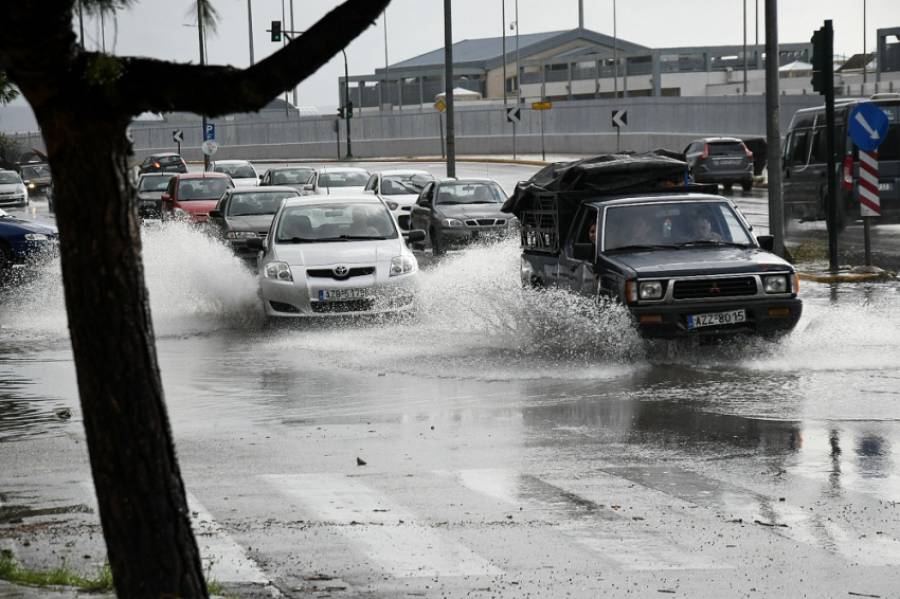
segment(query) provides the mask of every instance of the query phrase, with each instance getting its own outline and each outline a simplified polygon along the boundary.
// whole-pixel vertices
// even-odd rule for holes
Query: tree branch
[[[280,93],[295,86],[317,70],[373,23],[391,0],[347,0],[325,16],[302,35],[280,50],[246,70],[223,66],[202,66],[140,58],[123,58],[121,75],[117,81],[118,107],[135,116],[145,111],[160,112],[185,111],[213,116],[260,110]]]

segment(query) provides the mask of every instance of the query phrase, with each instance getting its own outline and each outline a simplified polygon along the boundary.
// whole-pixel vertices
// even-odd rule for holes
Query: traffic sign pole
[[[872,266],[871,253],[871,219],[881,214],[878,180],[878,154],[877,150],[869,152],[860,149],[859,154],[860,161],[858,191],[861,213],[864,223],[864,240],[865,266]]]
[[[541,138],[541,142],[542,160],[546,161],[545,143],[544,126],[544,112],[542,109],[540,112]]]

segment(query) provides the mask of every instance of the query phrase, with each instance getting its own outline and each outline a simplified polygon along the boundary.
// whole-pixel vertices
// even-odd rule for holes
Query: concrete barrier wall
[[[663,147],[680,151],[694,138],[713,135],[764,136],[766,120],[764,96],[726,96],[716,97],[638,98],[561,102],[548,111],[522,110],[522,121],[516,128],[515,144],[518,154],[540,154],[542,119],[546,152],[554,154],[587,154],[614,151],[616,147],[616,131],[611,122],[612,110],[628,110],[628,127],[622,130],[619,145],[621,150],[643,151]],[[314,117],[286,121],[255,119],[251,121],[216,119],[217,159],[328,159],[339,157],[336,137],[340,136],[341,154],[345,152],[346,126],[331,117]],[[359,113],[351,122],[353,155],[360,158],[395,156],[435,156],[441,154],[441,123],[447,117],[433,110],[408,111]],[[455,121],[458,154],[511,154],[513,150],[513,127],[506,119],[502,105],[491,106],[460,104]],[[178,128],[186,134],[181,153],[189,160],[200,160],[201,129],[199,119],[192,122],[135,122],[132,126],[136,158],[141,158],[151,152],[176,150],[171,133]],[[782,96],[780,112],[782,136],[796,110],[822,104],[818,96]],[[44,148],[38,136],[20,138],[27,147]]]

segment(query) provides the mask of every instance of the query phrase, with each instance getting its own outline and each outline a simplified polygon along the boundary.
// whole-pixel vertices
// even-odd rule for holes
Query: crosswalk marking
[[[590,514],[595,525],[566,526],[557,529],[563,534],[614,563],[623,570],[635,570],[727,569],[734,567],[727,563],[689,550],[666,536],[665,531],[643,529],[629,518],[620,515],[614,510],[555,484],[510,470],[502,469],[472,469],[459,471],[457,475],[461,484],[469,489],[511,505],[531,510],[546,510],[559,512],[574,511]],[[539,489],[539,493],[516,493],[520,489]]]
[[[388,497],[358,480],[341,474],[323,473],[319,474],[265,475],[261,477],[280,493],[300,500],[307,511],[317,520],[338,525],[338,530],[386,572],[398,578],[432,576],[496,576],[503,572],[458,542],[448,539],[446,533],[440,533],[428,525],[420,523],[414,514],[392,501]]]

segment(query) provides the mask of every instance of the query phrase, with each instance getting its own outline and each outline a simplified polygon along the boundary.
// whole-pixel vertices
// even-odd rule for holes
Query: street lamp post
[[[446,145],[447,177],[456,177],[456,163],[454,117],[453,74],[453,65],[451,0],[444,0],[445,57],[445,101],[447,114],[446,131]]]
[[[866,0],[863,0],[863,41],[862,45],[863,51],[863,66],[862,70],[863,76],[863,94],[865,94],[865,86],[867,82],[867,70],[866,49],[866,7],[867,3]]]
[[[518,0],[515,0],[515,57],[516,71],[514,79],[516,86],[516,108],[521,108],[521,85],[520,76],[522,71],[520,63],[519,42],[519,23]],[[513,122],[513,159],[517,159],[517,123]]]
[[[502,68],[503,72],[503,94],[504,108],[506,108],[508,104],[507,93],[507,58],[506,35],[506,25],[505,6],[506,0],[501,0],[501,11],[502,25],[501,29],[502,37],[502,46],[503,64]]]
[[[203,16],[202,11],[202,3],[198,1],[197,4],[197,11],[198,27],[199,43],[200,65],[203,66],[206,64],[206,57],[204,41]],[[205,114],[202,115],[201,134],[201,138],[204,138],[207,127],[207,118]],[[204,171],[208,170],[209,166],[209,156],[205,153],[203,153]]]
[[[250,65],[253,66],[255,62],[254,56],[253,33],[252,5],[252,0],[247,0],[248,14],[248,28],[249,50]]]
[[[613,0],[613,57],[614,79],[614,97],[618,99],[618,69],[617,46],[617,29],[616,6],[616,0]]]
[[[347,138],[346,139],[346,144],[347,150],[345,158],[349,160],[353,160],[351,140],[351,118],[350,113],[352,110],[352,102],[349,95],[349,75],[347,55],[345,49],[341,49],[344,61],[345,72],[344,85],[344,112]]]
[[[747,11],[746,0],[743,0],[743,10],[742,14],[743,18],[743,94],[746,95],[748,90],[748,78],[747,70],[748,66],[747,51]]]

